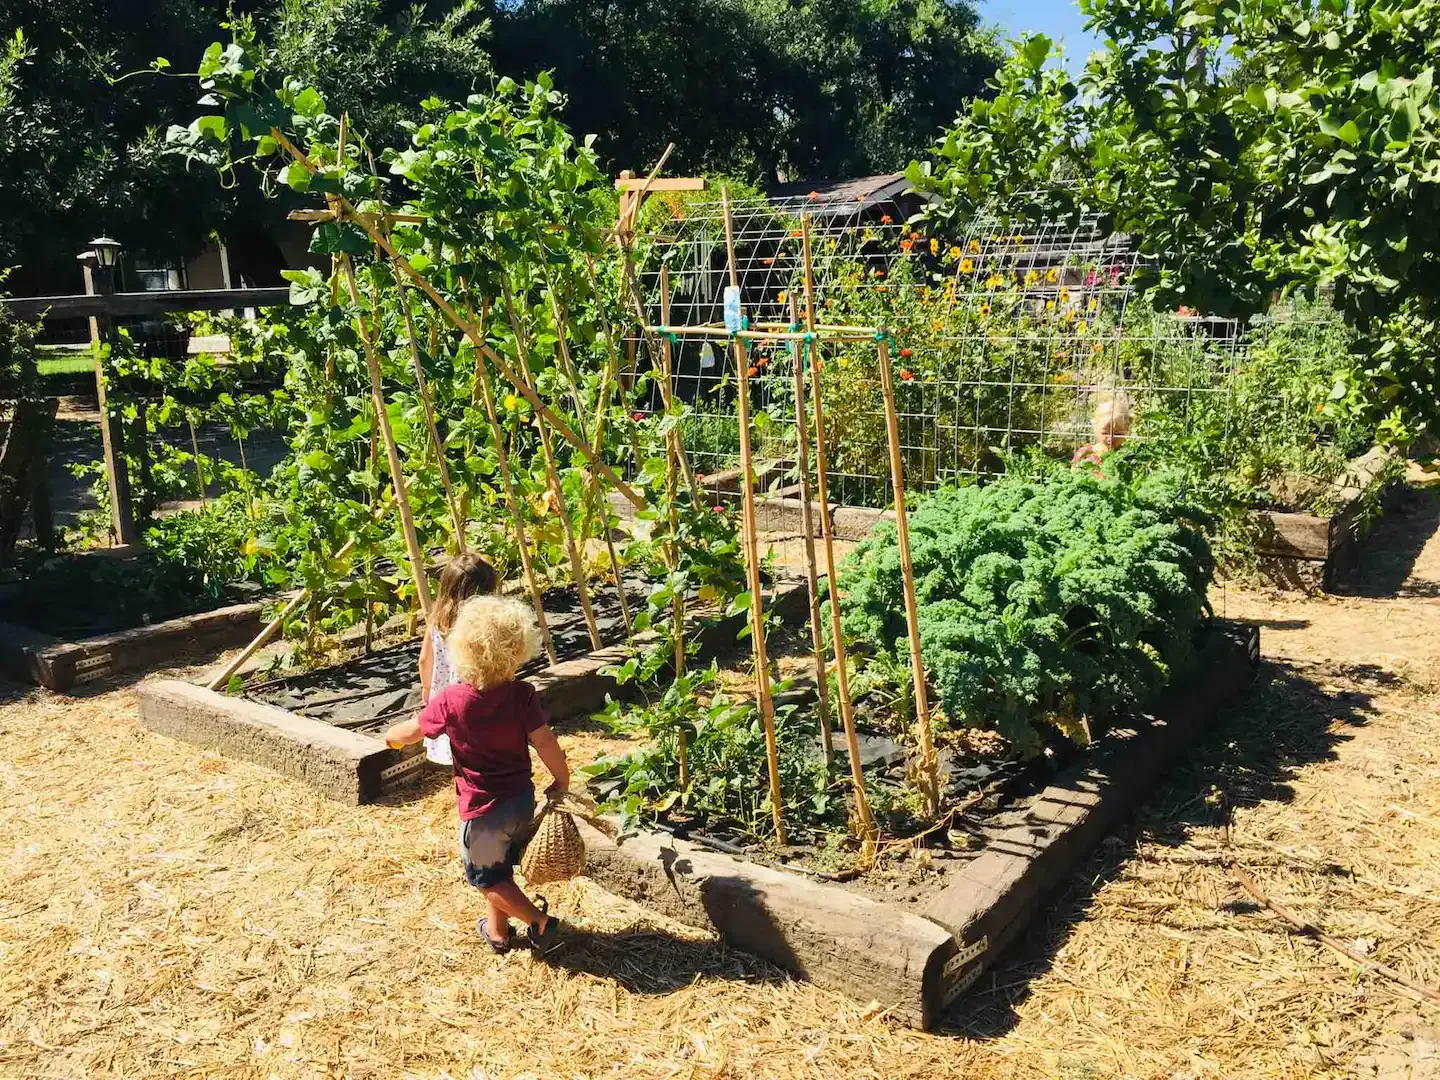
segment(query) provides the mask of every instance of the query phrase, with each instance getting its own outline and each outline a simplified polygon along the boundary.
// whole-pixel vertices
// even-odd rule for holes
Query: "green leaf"
[[[322,115],[325,111],[325,103],[321,95],[314,88],[308,87],[296,95],[292,107],[294,112],[300,116],[310,118]]]

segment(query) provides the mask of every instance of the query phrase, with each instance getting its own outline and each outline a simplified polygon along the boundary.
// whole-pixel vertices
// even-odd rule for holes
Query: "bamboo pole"
[[[812,339],[817,332],[824,332],[828,340],[838,342],[870,342],[874,340],[876,331],[872,328],[854,332],[831,333],[818,328],[816,332],[805,331],[746,329],[733,334],[723,326],[713,325],[699,325],[681,326],[661,324],[644,326],[645,332],[654,334],[722,339],[739,338],[744,340],[779,341],[802,341]]]
[[[280,611],[235,658],[231,660],[221,672],[207,684],[207,689],[216,691],[223,687],[254,654],[273,638],[292,614],[310,598],[310,590],[302,589],[296,596],[292,597]],[[332,560],[339,560],[348,556],[357,546],[358,538],[352,537],[331,556]],[[376,522],[387,508],[393,495],[392,491],[371,510],[371,523]]]
[[[811,380],[812,410],[814,417],[817,492],[823,536],[828,590],[830,594],[831,634],[836,666],[838,703],[848,753],[852,788],[861,843],[861,864],[867,864],[874,859],[876,830],[865,787],[849,683],[848,660],[839,605],[838,579],[834,543],[834,534],[828,488],[828,460],[821,380],[817,354]],[[808,215],[802,215],[802,246],[806,303],[805,312],[807,328],[814,326],[815,302]]]
[[[427,626],[431,620],[431,583],[425,573],[425,559],[420,552],[420,542],[415,533],[415,516],[410,509],[410,495],[405,486],[405,470],[400,463],[400,448],[395,443],[395,432],[390,431],[390,416],[384,407],[384,388],[380,375],[380,363],[362,315],[356,311],[356,325],[367,366],[370,371],[370,395],[374,403],[374,414],[380,425],[380,438],[384,439],[384,453],[390,464],[390,483],[400,508],[400,525],[405,533],[405,548],[410,560],[410,576],[415,582],[415,593]],[[343,255],[341,260],[351,301],[360,306],[360,289],[356,287],[356,273],[348,255]]]
[[[794,365],[794,386],[797,441],[797,463],[801,498],[807,582],[809,595],[811,639],[817,689],[818,720],[822,739],[822,748],[827,774],[833,773],[835,763],[823,632],[814,533],[812,494],[809,473],[809,459],[805,399],[805,351],[812,343],[795,342],[792,346]],[[792,293],[790,300],[792,324],[799,325],[798,301]]]
[[[559,662],[543,606],[543,597],[535,574],[524,523],[523,510],[516,492],[506,450],[503,430],[498,417],[494,394],[485,365],[486,361],[484,354],[476,349],[476,366],[472,394],[478,393],[484,405],[491,432],[503,489],[514,524],[516,540],[524,574],[548,659],[552,666]]]
[[[192,444],[192,454],[197,481],[197,487],[202,510],[207,504],[204,475],[201,461],[197,435],[194,422],[187,409],[186,417]]]
[[[377,215],[361,213],[345,196],[330,196],[338,219],[343,218],[357,223],[370,238],[430,299],[454,326],[465,334],[479,350],[553,428],[638,509],[645,509],[645,501],[606,464],[594,456],[587,445],[545,404],[532,387],[485,342],[473,321],[467,321],[435,287],[401,255],[376,225]],[[271,128],[271,135],[301,166],[313,175],[316,166],[277,128]]]
[[[734,353],[737,366],[743,539],[750,596],[750,615],[757,695],[765,737],[769,786],[777,845],[786,844],[779,773],[779,762],[774,713],[764,629],[764,617],[754,499],[749,424],[748,375],[748,356],[744,341],[737,337],[734,342]],[[728,185],[721,187],[730,285],[738,287],[734,241],[734,231]]]
[[[556,329],[557,345],[572,393],[576,409],[576,418],[583,435],[584,425],[583,404],[578,373],[573,363],[566,338],[567,329],[573,331],[573,324],[564,305],[560,300],[547,273],[547,282]],[[633,639],[633,627],[623,580],[623,574],[606,513],[602,522],[608,559],[615,581],[616,592],[627,641]],[[587,540],[598,490],[595,473],[591,470],[587,475],[582,502],[582,515],[580,533],[582,544]],[[596,420],[592,446],[597,454],[601,451],[603,432],[603,412],[607,403],[611,364],[608,364],[595,405]]]
[[[452,521],[458,550],[462,555],[468,550],[465,532],[465,521],[460,512],[451,481],[443,443],[438,430],[432,398],[423,368],[416,328],[409,305],[407,291],[401,282],[397,268],[396,278],[399,285],[399,297],[406,327],[410,356],[429,437],[436,455],[443,491]]]
[[[543,418],[537,414],[537,427],[540,434],[542,453],[550,493],[555,505],[554,510],[560,521],[572,574],[592,648],[597,650],[603,646],[591,603],[583,560],[577,548],[573,523],[568,509],[559,475],[549,430]],[[515,336],[519,362],[519,370],[528,380],[529,364],[527,345],[508,284],[502,283],[509,321]]]
[[[667,560],[672,573],[679,568],[679,543],[677,456],[671,449],[671,441],[678,442],[678,433],[673,429],[667,435],[666,465],[668,514],[671,533],[670,552]],[[675,675],[678,679],[685,672],[686,650],[684,638],[684,619],[685,597],[682,589],[672,591],[672,639]],[[681,790],[687,787],[689,777],[687,735],[682,726],[678,729],[677,752]],[[660,303],[663,321],[668,322],[671,302],[671,292],[668,266],[662,265],[660,275]],[[672,367],[671,346],[668,339],[664,339],[662,346],[662,376],[668,383]]]
[[[918,610],[910,548],[904,486],[902,453],[888,341],[882,339],[878,344],[878,356],[886,414],[890,461],[895,502],[897,540],[899,548],[915,700],[918,744],[921,752],[920,771],[921,789],[931,818],[938,814],[939,796],[935,754],[918,622]]]
[[[431,598],[425,564],[419,544],[399,453],[389,421],[383,389],[381,371],[376,351],[363,315],[356,311],[356,325],[360,336],[370,378],[372,399],[381,435],[385,445],[393,488],[401,514],[402,525],[411,571],[422,613],[428,626],[430,617]],[[360,297],[350,257],[342,255],[341,262],[351,300],[359,307]]]
[[[625,288],[630,297],[653,364],[656,359],[663,356],[663,350],[656,348],[656,335],[649,331],[644,302],[640,290],[632,257],[628,247],[621,245],[622,273]],[[681,442],[678,460],[685,482],[691,493],[693,506],[698,510],[700,506],[698,489],[690,463]],[[673,410],[673,388],[667,375],[659,380],[662,404],[667,414]]]

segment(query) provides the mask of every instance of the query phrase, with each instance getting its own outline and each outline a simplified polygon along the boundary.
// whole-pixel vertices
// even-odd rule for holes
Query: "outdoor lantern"
[[[117,241],[107,237],[101,236],[90,241],[91,249],[94,255],[98,266],[107,269],[112,268],[117,264],[122,245]]]

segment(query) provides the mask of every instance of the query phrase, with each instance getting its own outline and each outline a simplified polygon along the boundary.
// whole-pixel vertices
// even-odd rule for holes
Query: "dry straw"
[[[1316,942],[1296,935],[1237,886],[1231,868],[1246,868],[1298,916],[1424,985],[1440,984],[1440,738],[1436,697],[1401,679],[1394,654],[1415,655],[1414,671],[1433,671],[1440,645],[1440,605],[1430,596],[1378,602],[1335,599],[1251,603],[1232,589],[1231,611],[1307,629],[1270,631],[1267,649],[1292,651],[1142,812],[1138,840],[1110,839],[939,1035],[898,1027],[877,1007],[824,991],[608,894],[583,878],[547,888],[554,910],[579,930],[550,962],[519,952],[495,958],[473,934],[480,899],[460,876],[453,791],[443,775],[385,806],[342,807],[263,769],[143,732],[127,688],[71,701],[12,689],[0,709],[0,1077],[291,1077],[671,1080],[677,1078],[1072,1080],[1119,1077],[1140,1080],[1411,1076],[1402,1070],[1440,1026],[1440,1011]],[[561,731],[576,766],[613,744]],[[1230,791],[1228,843],[1222,810],[1204,799],[1215,782]],[[1336,636],[1345,617],[1354,631],[1348,646]]]

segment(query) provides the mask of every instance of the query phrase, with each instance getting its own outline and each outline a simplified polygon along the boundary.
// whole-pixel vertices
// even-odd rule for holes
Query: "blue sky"
[[[1008,37],[1027,31],[1039,31],[1063,42],[1065,49],[1065,63],[1072,70],[1079,70],[1089,52],[1098,46],[1096,39],[1083,30],[1083,16],[1074,0],[981,0],[979,12],[983,20],[1000,26]]]

